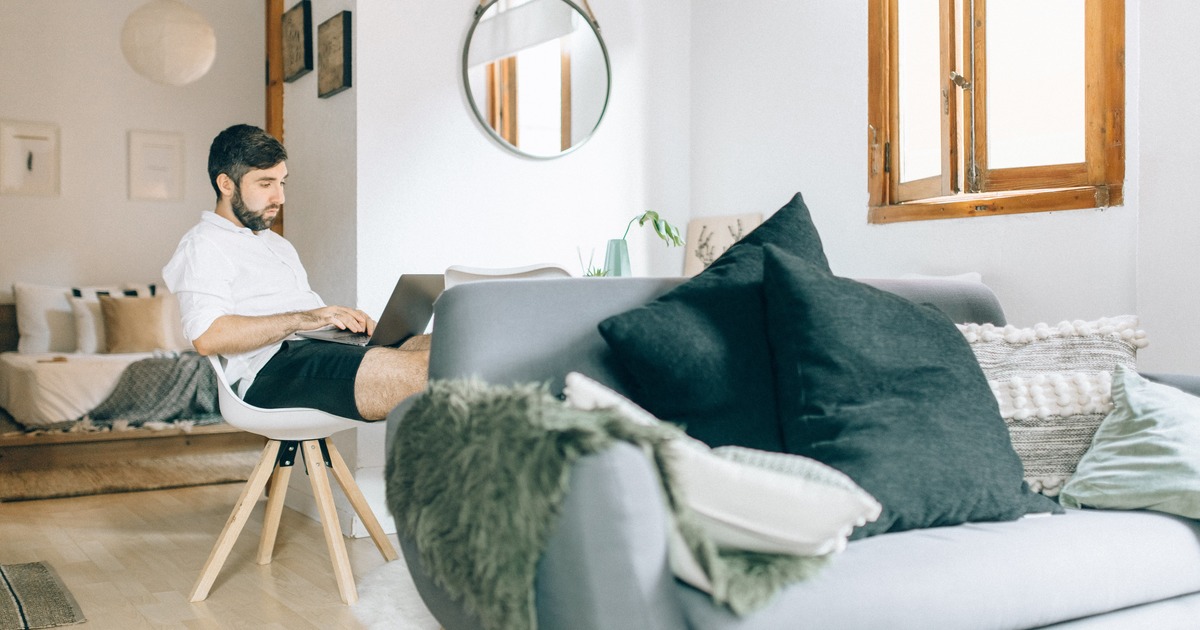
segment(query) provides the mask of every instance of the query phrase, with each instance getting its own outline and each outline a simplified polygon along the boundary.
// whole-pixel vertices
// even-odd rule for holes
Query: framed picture
[[[184,171],[184,139],[182,133],[143,131],[129,131],[129,199],[134,200],[171,201],[182,200],[184,195],[183,175]]]
[[[325,99],[351,87],[352,50],[351,29],[351,11],[342,11],[319,25],[317,34],[318,46],[318,96]]]
[[[283,76],[285,82],[291,82],[313,70],[311,0],[302,0],[283,14],[281,20]]]
[[[684,276],[694,276],[704,269],[736,242],[762,223],[762,214],[748,214],[701,218],[691,220],[688,225],[684,269]]]
[[[60,192],[60,155],[59,128],[54,124],[8,121],[0,121],[0,195],[58,196]]]

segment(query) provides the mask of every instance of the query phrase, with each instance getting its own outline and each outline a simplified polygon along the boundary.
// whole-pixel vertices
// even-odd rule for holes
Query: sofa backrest
[[[683,282],[687,278],[566,278],[560,279],[486,281],[459,285],[445,291],[436,303],[429,372],[430,379],[477,377],[489,383],[549,382],[553,392],[560,393],[566,373],[577,370],[621,392],[607,345],[597,330],[598,322],[646,303]],[[928,303],[942,310],[955,322],[1005,324],[1003,309],[994,293],[981,283],[937,279],[861,280],[919,303]]]

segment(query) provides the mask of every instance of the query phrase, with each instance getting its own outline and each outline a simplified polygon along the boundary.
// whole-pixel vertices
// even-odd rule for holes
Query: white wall
[[[91,284],[156,280],[180,237],[215,200],[206,172],[208,144],[221,129],[236,122],[263,123],[263,6],[243,0],[208,0],[190,3],[210,21],[217,35],[217,56],[209,74],[184,88],[159,85],[136,74],[126,63],[120,50],[120,34],[125,18],[145,0],[107,0],[103,2],[0,0],[0,119],[51,123],[59,126],[61,146],[61,193],[59,197],[0,196],[0,302],[12,302],[11,283],[16,280],[49,284]],[[185,200],[177,202],[129,201],[127,194],[127,136],[129,129],[180,132],[185,137]]]
[[[357,100],[358,294],[360,304],[370,312],[380,311],[399,272],[440,272],[452,264],[491,267],[515,266],[544,261],[561,264],[578,276],[581,272],[577,248],[581,248],[585,264],[594,247],[597,265],[603,261],[605,239],[620,237],[629,218],[655,208],[673,222],[685,224],[691,210],[688,185],[689,7],[687,0],[642,3],[635,0],[603,0],[591,2],[610,52],[614,84],[607,115],[588,144],[564,157],[548,161],[523,158],[505,150],[487,135],[472,114],[461,80],[461,50],[477,1],[418,2],[414,0],[358,0],[356,83]],[[682,251],[666,249],[647,228],[630,236],[633,271],[639,274],[678,274],[682,266]]]
[[[1139,355],[1148,369],[1200,373],[1200,332],[1192,321],[1197,315],[1197,288],[1200,284],[1200,216],[1195,199],[1196,157],[1200,131],[1193,122],[1200,95],[1200,68],[1195,63],[1194,37],[1200,26],[1200,4],[1183,0],[1140,2],[1141,83],[1138,89],[1141,169],[1139,200],[1137,299],[1139,313],[1150,337],[1150,347]]]
[[[352,51],[356,52],[360,19],[353,0],[324,0],[312,3],[314,69],[284,87],[284,141],[289,154],[284,234],[297,248],[309,274],[310,284],[329,304],[356,305],[358,268],[357,245],[358,213],[357,164],[358,128],[357,105],[361,82],[357,74],[358,56],[352,52],[352,88],[326,98],[319,98],[317,84],[319,50],[316,41],[318,26],[342,10],[351,10]]]
[[[1194,275],[1200,219],[1179,196],[1189,181],[1190,153],[1199,132],[1185,124],[1198,84],[1187,79],[1198,71],[1177,61],[1193,57],[1190,36],[1200,18],[1200,10],[1186,2],[1127,2],[1126,200],[1124,206],[1106,209],[881,225],[867,225],[866,140],[867,7],[863,2],[800,3],[782,0],[756,0],[750,4],[699,0],[692,2],[692,143],[691,198],[697,216],[759,211],[770,214],[800,190],[808,201],[835,273],[856,277],[890,277],[911,271],[938,275],[978,270],[999,295],[1011,322],[1024,325],[1066,319],[1086,319],[1141,311],[1152,343],[1141,355],[1143,369],[1200,371],[1195,345],[1200,337],[1186,326],[1191,300],[1186,282]]]

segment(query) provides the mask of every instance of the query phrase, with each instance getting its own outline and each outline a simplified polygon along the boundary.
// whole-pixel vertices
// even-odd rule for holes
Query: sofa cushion
[[[1112,390],[1114,409],[1103,421],[1096,432],[1090,448],[1079,462],[1074,475],[1062,490],[1060,500],[1064,506],[1124,509],[1148,509],[1200,519],[1200,399],[1169,386],[1151,383],[1131,370],[1119,366],[1113,377]]]
[[[909,531],[855,541],[815,579],[792,585],[770,604],[750,617],[740,618],[706,604],[706,596],[684,586],[678,586],[690,627],[717,630],[756,628],[884,628],[894,630],[1036,628],[1102,614],[1200,591],[1200,523],[1169,515],[1138,511],[1067,510],[1064,515]],[[1194,623],[1175,626],[1106,624],[1099,618],[1088,628],[1193,628]]]
[[[1041,323],[1028,327],[967,324],[958,325],[979,361],[996,396],[1016,450],[1024,465],[1025,477],[1031,489],[1055,497],[1074,471],[1102,420],[1112,409],[1110,389],[1112,371],[1119,366],[1134,367],[1138,348],[1146,346],[1146,333],[1138,328],[1138,317],[1129,315],[1088,321],[1064,321],[1054,325]]]
[[[821,242],[802,197],[798,192],[791,201],[747,236],[735,244],[700,274],[650,303],[602,321],[598,328],[613,353],[632,400],[659,418],[684,425],[689,434],[712,446],[731,444],[774,451],[782,450],[762,306],[762,244],[773,243],[823,269],[829,270]]]
[[[1052,501],[1029,492],[1022,481],[1022,466],[1010,442],[995,399],[966,341],[947,317],[931,306],[920,305],[852,280],[837,277],[770,244],[765,250],[763,281],[768,335],[774,359],[783,435],[788,452],[811,457],[842,470],[884,505],[882,517],[855,532],[855,537],[973,521],[1011,520],[1030,512],[1055,510]]]

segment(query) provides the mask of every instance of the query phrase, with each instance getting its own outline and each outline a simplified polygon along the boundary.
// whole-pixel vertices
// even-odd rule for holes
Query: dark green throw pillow
[[[1023,471],[989,385],[967,342],[951,321],[938,310],[855,281],[834,276],[825,269],[768,244],[764,249],[764,287],[768,333],[776,371],[781,428],[786,451],[819,460],[844,472],[880,501],[884,508],[880,519],[854,532],[855,539],[886,532],[980,521],[1013,520],[1027,513],[1059,511],[1053,501],[1030,492],[1023,482]]]
[[[602,321],[598,328],[612,351],[630,398],[659,418],[681,424],[690,435],[712,446],[735,445],[775,451],[782,450],[762,303],[762,245],[772,243],[822,269],[829,270],[821,242],[802,197],[798,192],[789,203],[732,247],[700,274],[646,305]]]

